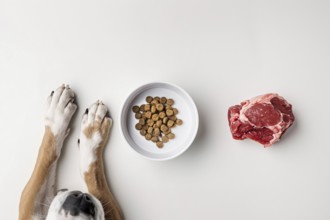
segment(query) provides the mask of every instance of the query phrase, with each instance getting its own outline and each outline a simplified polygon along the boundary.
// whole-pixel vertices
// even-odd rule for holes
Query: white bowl
[[[167,160],[177,157],[187,150],[194,140],[198,130],[199,120],[197,108],[194,102],[188,93],[181,88],[171,83],[157,82],[142,85],[129,94],[122,107],[120,117],[120,126],[122,134],[130,146],[137,152],[144,157],[148,159],[160,161]],[[146,140],[144,136],[140,135],[139,131],[135,129],[135,125],[138,121],[135,117],[135,113],[132,112],[132,107],[136,105],[139,106],[146,103],[146,96],[172,98],[175,102],[173,106],[179,110],[177,117],[183,121],[182,125],[174,127],[172,131],[175,135],[175,138],[164,144],[164,148],[158,148],[155,143]]]

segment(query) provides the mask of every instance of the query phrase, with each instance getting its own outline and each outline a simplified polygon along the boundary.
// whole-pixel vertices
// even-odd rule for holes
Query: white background
[[[87,1],[78,0],[52,1],[1,1],[0,6],[0,144],[0,199],[1,219],[17,219],[20,194],[32,171],[43,132],[43,104],[50,92],[63,83],[69,83],[76,93],[79,110],[72,124],[72,131],[66,143],[59,169],[59,188],[85,189],[79,174],[77,141],[82,113],[94,100],[101,99],[109,106],[114,123],[109,143],[105,154],[108,179],[125,215],[127,220],[212,219],[239,220],[243,219],[260,220],[296,219],[305,220],[314,219],[323,220],[330,219],[330,148],[329,144],[330,44],[330,1],[227,1],[213,0]],[[190,149],[178,158],[164,162],[155,162],[144,159],[131,149],[120,134],[118,118],[121,106],[129,92],[138,86],[149,81],[166,81],[174,83],[185,89],[195,99],[200,115],[200,126],[198,136]],[[252,141],[236,141],[231,138],[227,120],[227,108],[241,101],[268,92],[276,92],[283,96],[293,105],[296,122],[277,145],[266,149]]]

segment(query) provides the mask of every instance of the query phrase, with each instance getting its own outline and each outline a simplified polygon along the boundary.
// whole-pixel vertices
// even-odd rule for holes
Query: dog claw
[[[70,132],[70,128],[69,127],[66,131],[65,136],[66,138]]]

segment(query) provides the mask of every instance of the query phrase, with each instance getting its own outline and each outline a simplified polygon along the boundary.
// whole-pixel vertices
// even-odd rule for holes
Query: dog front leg
[[[105,215],[105,219],[122,220],[122,215],[119,206],[109,188],[105,174],[104,168],[103,153],[105,147],[108,140],[110,129],[112,125],[112,121],[109,115],[107,107],[103,103],[98,101],[86,110],[85,114],[83,115],[81,132],[79,141],[81,174],[84,179],[88,189],[88,191],[100,201],[103,207]]]
[[[49,206],[55,194],[56,186],[55,187],[56,177],[56,173],[57,163],[63,144],[65,138],[69,132],[68,125],[77,107],[73,102],[74,98],[74,92],[67,86],[62,85],[54,92],[52,92],[47,101],[47,105],[45,121],[45,132],[39,151],[37,160],[32,174],[22,193],[19,208],[19,220],[44,219],[47,214]]]

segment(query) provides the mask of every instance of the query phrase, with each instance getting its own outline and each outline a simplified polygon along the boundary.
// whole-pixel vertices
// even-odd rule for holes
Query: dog
[[[83,115],[82,119],[80,136],[78,140],[78,144],[80,155],[80,172],[87,186],[88,193],[84,193],[79,191],[70,191],[65,189],[56,191],[56,172],[58,160],[60,156],[63,143],[69,132],[69,123],[77,109],[75,102],[75,95],[72,89],[67,85],[63,85],[51,93],[47,100],[46,106],[45,125],[45,130],[42,142],[39,151],[37,160],[32,174],[21,195],[19,207],[19,220],[39,220],[43,219],[50,220],[103,220],[108,219],[121,220],[123,217],[119,206],[109,188],[104,170],[103,152],[109,137],[109,133],[112,125],[112,121],[107,108],[101,101],[97,101],[88,108]]]

